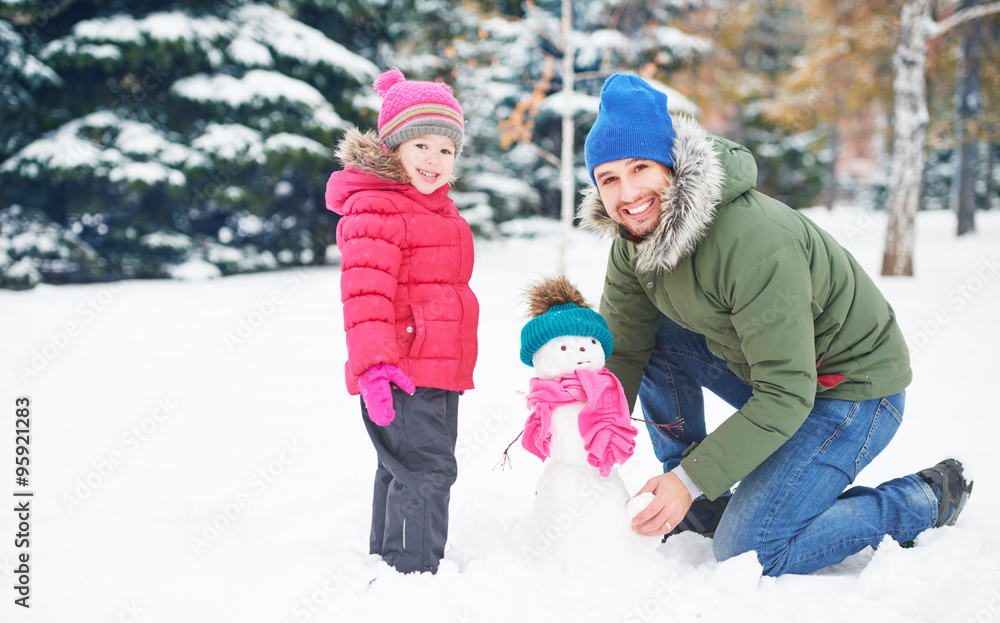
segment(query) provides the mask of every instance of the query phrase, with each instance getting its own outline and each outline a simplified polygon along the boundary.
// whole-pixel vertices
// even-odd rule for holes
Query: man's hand
[[[652,477],[636,495],[646,492],[654,493],[654,499],[639,513],[632,519],[632,527],[634,531],[643,536],[654,536],[667,534],[683,520],[692,503],[691,497],[686,488],[679,478],[670,472]]]

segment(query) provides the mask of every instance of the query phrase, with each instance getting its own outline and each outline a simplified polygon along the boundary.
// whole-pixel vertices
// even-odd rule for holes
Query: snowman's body
[[[552,557],[567,565],[578,565],[601,561],[603,551],[648,545],[645,539],[632,531],[626,505],[630,496],[615,466],[607,476],[601,476],[600,470],[588,461],[588,453],[580,428],[579,417],[587,403],[581,400],[552,408],[550,420],[549,454],[537,484],[537,494],[532,512],[525,522],[527,545],[526,553]],[[590,337],[562,336],[549,341],[532,357],[537,377],[543,380],[556,381],[580,368],[596,372],[604,368],[605,359],[601,345]]]
[[[585,403],[581,401],[575,403],[558,407],[553,410],[551,417],[551,430],[550,457],[552,461],[570,465],[586,466],[597,470],[587,462],[588,455],[579,428],[579,416],[584,407]]]

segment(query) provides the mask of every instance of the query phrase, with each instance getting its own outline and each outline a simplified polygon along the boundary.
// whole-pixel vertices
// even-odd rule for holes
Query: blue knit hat
[[[532,319],[522,328],[520,358],[523,363],[533,367],[532,356],[550,340],[564,335],[571,336],[593,337],[601,342],[606,358],[610,356],[613,348],[613,338],[603,317],[594,310],[571,303],[552,306],[547,312]]]
[[[666,95],[636,76],[621,74],[614,74],[608,78],[602,88],[598,116],[585,141],[585,160],[591,180],[596,185],[593,169],[604,163],[631,158],[638,158],[656,161],[668,167],[674,167],[672,148],[675,134],[668,110]]]

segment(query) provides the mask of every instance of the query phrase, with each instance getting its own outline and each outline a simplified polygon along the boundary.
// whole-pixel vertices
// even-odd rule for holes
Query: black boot
[[[703,496],[695,500],[679,525],[663,537],[662,542],[664,542],[670,537],[685,531],[693,531],[699,534],[712,538],[732,494],[727,493],[713,500],[709,500]]]
[[[938,516],[934,527],[950,526],[954,525],[967,502],[972,490],[973,482],[967,482],[964,476],[962,463],[957,460],[949,458],[930,468],[918,472],[917,476],[929,484],[939,502]]]

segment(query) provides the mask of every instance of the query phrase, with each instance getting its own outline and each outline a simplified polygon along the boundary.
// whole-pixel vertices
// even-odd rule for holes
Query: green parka
[[[706,338],[708,347],[754,390],[750,400],[704,439],[687,450],[681,466],[710,499],[718,497],[755,468],[796,432],[810,413],[816,396],[860,401],[900,393],[912,380],[907,347],[890,305],[850,253],[807,218],[774,199],[753,190],[758,169],[747,148],[709,134],[691,119],[675,118],[674,177],[661,196],[662,217],[656,231],[637,241],[609,217],[596,190],[591,188],[580,209],[584,227],[614,236],[600,308],[614,338],[614,349],[606,364],[621,382],[633,408],[646,364],[650,360],[662,314]]]

